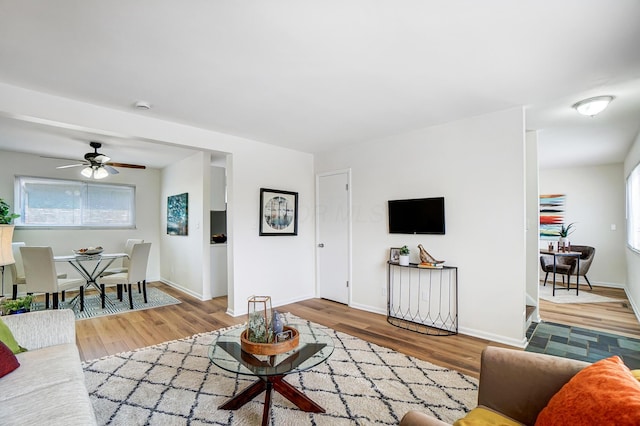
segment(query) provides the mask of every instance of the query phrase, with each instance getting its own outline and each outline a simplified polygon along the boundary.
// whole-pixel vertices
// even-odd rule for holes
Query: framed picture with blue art
[[[272,189],[260,188],[260,219],[259,236],[285,236],[297,235],[298,209],[298,193]]]
[[[184,193],[182,194],[174,195],[168,197],[167,206],[167,235],[188,235],[188,193]]]

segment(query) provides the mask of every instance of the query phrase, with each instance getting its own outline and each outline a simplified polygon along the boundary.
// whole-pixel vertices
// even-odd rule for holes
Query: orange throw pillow
[[[617,355],[599,361],[585,368],[578,373],[553,396],[547,405],[539,414],[536,421],[535,426],[560,425],[600,425],[635,426],[640,425],[640,382],[636,380],[629,369]]]

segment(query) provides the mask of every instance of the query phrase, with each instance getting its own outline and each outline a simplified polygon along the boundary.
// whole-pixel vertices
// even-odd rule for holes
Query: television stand
[[[419,268],[417,264],[402,266],[396,263],[388,262],[387,321],[395,326],[425,334],[444,336],[458,334],[457,295],[457,285],[458,271],[457,267],[447,266],[432,268]]]

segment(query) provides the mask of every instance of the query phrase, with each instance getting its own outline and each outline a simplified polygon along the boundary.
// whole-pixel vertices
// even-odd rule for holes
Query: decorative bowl
[[[101,247],[100,246],[93,248],[93,247],[74,250],[73,251],[75,255],[82,256],[88,256],[100,254],[105,250]]]
[[[275,343],[257,343],[249,341],[247,337],[248,330],[244,330],[241,334],[241,349],[244,351],[254,355],[275,355],[287,352],[297,347],[299,343],[299,333],[297,329],[287,326],[283,326],[283,332],[290,331],[292,335],[291,339]]]

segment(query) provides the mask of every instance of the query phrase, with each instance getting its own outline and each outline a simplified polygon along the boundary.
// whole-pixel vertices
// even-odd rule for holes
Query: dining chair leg
[[[105,309],[105,286],[104,284],[100,284],[101,294],[101,308],[104,309]]]
[[[138,284],[138,293],[141,293],[141,284],[140,282],[136,283]]]
[[[54,293],[53,294],[53,309],[58,309],[59,307],[59,296],[57,292],[56,292]]]
[[[46,293],[45,296],[45,309],[49,309],[50,303],[49,293]]]
[[[123,299],[123,285],[121,284],[117,284],[117,297],[119,301],[122,301]]]
[[[80,304],[80,310],[81,312],[84,311],[84,286],[80,286],[79,290]]]
[[[13,284],[12,296],[12,300],[16,300],[17,298],[18,288],[17,284]]]
[[[61,301],[63,301],[64,303],[65,299],[65,290],[62,290],[61,295]]]
[[[543,286],[546,286],[547,279],[549,274],[548,270],[545,274],[545,277]]]
[[[147,295],[146,280],[143,280],[142,283],[143,294],[144,300],[145,305],[148,301],[147,300]],[[139,285],[141,284],[139,283],[138,283]]]
[[[129,299],[130,309],[133,309],[133,299],[132,292],[131,283],[128,283],[128,291]]]

